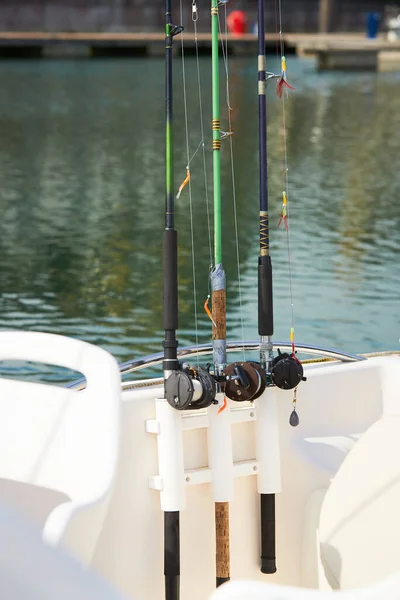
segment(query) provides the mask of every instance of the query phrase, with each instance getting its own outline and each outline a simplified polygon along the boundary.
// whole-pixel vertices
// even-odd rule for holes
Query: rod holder
[[[212,474],[212,489],[214,502],[228,502],[233,500],[234,492],[234,473],[232,449],[231,414],[229,405],[218,414],[218,406],[211,406],[208,410],[209,415],[208,438],[208,448],[209,464]],[[223,400],[224,396],[222,393],[217,393],[217,399]]]
[[[268,387],[260,397],[255,401],[256,419],[256,458],[259,466],[258,473],[258,493],[265,494],[277,493],[281,491],[281,468],[280,461],[279,430],[277,406],[277,392],[275,387]]]
[[[265,574],[272,574],[276,572],[276,547],[275,524],[275,494],[281,491],[281,478],[278,417],[277,410],[277,395],[276,388],[269,387],[255,402],[256,410],[256,452],[258,464],[258,490],[260,494],[261,528],[261,572]]]
[[[170,512],[179,511],[185,508],[185,484],[182,425],[181,413],[173,409],[168,403],[166,399],[156,399],[156,420],[158,424],[157,441],[159,474],[161,485],[160,499],[161,507],[164,512]]]

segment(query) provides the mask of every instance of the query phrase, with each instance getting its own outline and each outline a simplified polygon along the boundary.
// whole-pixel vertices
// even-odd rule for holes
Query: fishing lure
[[[224,394],[224,399],[223,403],[219,408],[217,412],[217,416],[218,415],[224,411],[227,408],[228,404],[226,396]]]
[[[187,173],[186,177],[180,186],[178,192],[176,196],[177,201],[178,200],[183,190],[190,180],[190,171],[188,167],[187,168]]]
[[[281,215],[278,223],[278,227],[280,226],[283,221],[286,231],[288,231],[288,226],[287,205],[287,198],[286,193],[284,190],[282,193],[283,200],[282,198],[282,206]]]
[[[278,98],[282,98],[284,88],[285,89],[294,89],[294,87],[290,86],[287,81],[286,76],[286,60],[285,56],[282,56],[281,63],[282,66],[281,71],[281,75],[277,84],[277,86],[276,90]]]
[[[216,326],[215,322],[213,319],[212,314],[209,308],[209,303],[210,295],[208,295],[206,300],[204,304],[204,309],[206,313],[212,322],[214,326],[215,328]]]

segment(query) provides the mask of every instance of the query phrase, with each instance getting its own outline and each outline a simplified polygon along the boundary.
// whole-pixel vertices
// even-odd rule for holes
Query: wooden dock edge
[[[155,56],[164,53],[164,34],[160,32],[9,32],[0,32],[0,57],[21,56],[91,56],[120,55]],[[370,70],[385,71],[400,70],[400,40],[388,41],[383,35],[373,39],[366,38],[364,34],[344,33],[316,34],[290,34],[283,35],[286,54],[295,53],[301,58],[315,58],[318,70]],[[257,42],[257,35],[248,33],[240,35],[228,34],[228,46],[231,53],[237,55],[254,54]],[[206,54],[211,52],[211,35],[207,33],[198,33],[199,51]],[[186,53],[195,52],[193,33],[182,33],[182,39]],[[266,53],[276,53],[277,34],[266,34]],[[175,44],[175,51],[180,53],[180,44]]]

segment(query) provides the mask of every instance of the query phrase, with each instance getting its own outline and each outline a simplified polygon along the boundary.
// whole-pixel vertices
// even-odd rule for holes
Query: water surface
[[[161,243],[164,224],[164,60],[144,59],[0,61],[0,329],[40,330],[74,336],[102,346],[123,360],[162,349],[162,300]],[[398,74],[317,74],[313,60],[288,59],[291,83],[296,87],[286,102],[292,285],[297,340],[357,352],[399,348],[400,226],[400,78]],[[240,272],[238,277],[229,141],[224,142],[222,151],[223,221],[223,255],[227,273],[228,337],[257,339],[258,174],[256,64],[252,58],[230,59],[231,97]],[[180,344],[209,341],[210,323],[202,308],[207,295],[210,254],[202,152],[192,161],[192,219],[187,187],[177,205],[176,223],[179,233]],[[281,203],[283,166],[282,107],[271,85],[268,96],[271,247],[274,268],[275,338],[289,339],[291,312],[287,239],[284,230],[277,228]],[[187,160],[180,60],[175,61],[175,160],[177,188],[184,177]],[[187,57],[186,68],[190,153],[194,152],[201,138],[195,60]],[[204,124],[210,124],[210,60],[201,58]],[[212,196],[210,136],[206,134],[209,200]],[[196,293],[194,302],[191,238],[193,228]],[[226,106],[222,114],[222,129],[228,130]],[[46,378],[65,377],[44,368]],[[31,376],[41,371],[27,365],[24,372]],[[277,61],[269,59],[269,71],[279,70]],[[11,372],[16,365],[8,365],[2,372]]]

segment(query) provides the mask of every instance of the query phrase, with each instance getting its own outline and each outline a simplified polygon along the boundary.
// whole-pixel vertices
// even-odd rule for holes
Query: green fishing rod
[[[221,140],[219,84],[219,31],[218,0],[211,0],[212,59],[212,122],[213,144],[213,188],[214,210],[214,266],[211,274],[212,308],[213,325],[212,329],[213,351],[214,374],[217,378],[222,377],[226,363],[226,280],[225,273],[222,263],[222,217],[221,194]],[[216,583],[217,587],[230,579],[230,551],[229,528],[229,502],[215,502],[216,554]]]

